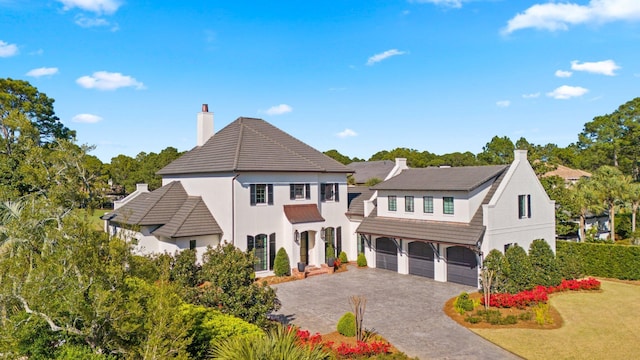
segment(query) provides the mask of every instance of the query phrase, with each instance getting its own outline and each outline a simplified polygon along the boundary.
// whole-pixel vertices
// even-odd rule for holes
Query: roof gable
[[[182,205],[188,196],[180,182],[172,182],[152,192],[140,195],[113,212],[109,214],[109,220],[122,223],[140,225],[155,225],[167,223],[175,213]]]
[[[347,167],[261,119],[247,118],[240,117],[222,129],[208,140],[203,146],[194,148],[159,171],[159,175],[248,171],[295,172],[337,172],[346,173],[351,172]]]
[[[181,207],[170,220],[170,221],[153,232],[154,235],[164,236],[173,238],[217,234],[222,234],[222,230],[204,202],[201,197],[188,197]]]

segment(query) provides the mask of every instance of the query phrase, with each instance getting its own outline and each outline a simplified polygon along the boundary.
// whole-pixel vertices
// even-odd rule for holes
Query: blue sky
[[[241,116],[260,117],[321,151],[335,149],[350,157],[367,158],[378,151],[404,147],[441,154],[457,151],[479,152],[495,134],[515,140],[522,136],[537,144],[555,143],[563,147],[575,141],[585,122],[615,110],[620,105],[640,95],[640,0],[569,0],[565,2],[517,0],[311,1],[240,1],[0,0],[0,76],[27,80],[54,99],[56,113],[67,126],[77,131],[78,142],[97,145],[93,154],[106,161],[119,154],[134,156],[140,152],[157,152],[170,145],[185,151],[196,145],[196,114],[205,102],[214,113],[216,131]]]

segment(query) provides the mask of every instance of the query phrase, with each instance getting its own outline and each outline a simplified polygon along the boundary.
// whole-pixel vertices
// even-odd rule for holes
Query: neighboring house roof
[[[316,204],[301,204],[299,205],[284,205],[284,212],[287,218],[291,224],[303,223],[318,222],[324,222],[325,220],[321,215]]]
[[[376,190],[372,190],[368,187],[358,186],[348,187],[348,208],[347,215],[357,215],[364,216],[364,201],[368,200],[372,197]]]
[[[355,232],[365,234],[390,237],[411,240],[419,240],[437,243],[446,243],[470,246],[475,246],[481,240],[485,230],[483,223],[483,205],[488,204],[495,194],[496,191],[506,174],[509,166],[502,166],[502,171],[495,173],[493,177],[486,180],[483,183],[494,178],[495,179],[483,201],[469,223],[462,223],[435,221],[407,219],[387,217],[377,217],[377,207],[369,217],[365,217]]]
[[[250,171],[288,172],[321,172],[348,173],[352,172],[347,167],[261,119],[247,118],[241,117],[222,129],[214,135],[202,146],[196,147],[156,173],[162,175]]]
[[[574,169],[561,165],[557,165],[556,169],[545,173],[542,177],[558,176],[568,181],[574,181],[578,180],[583,177],[591,178],[592,174],[591,173],[578,169]]]
[[[221,230],[215,219],[200,197],[189,197],[180,182],[174,181],[160,188],[148,193],[141,194],[114,211],[103,215],[102,219],[117,223],[133,225],[160,225],[158,229],[154,230],[152,234],[171,237],[196,236],[200,235],[221,234]]]
[[[376,185],[371,189],[378,190],[408,190],[449,191],[471,191],[499,175],[507,169],[509,165],[498,165],[494,166],[479,166],[438,168],[434,167],[426,168],[412,168],[403,170],[401,173],[390,179]]]
[[[354,162],[346,165],[353,173],[353,178],[357,184],[365,184],[369,179],[376,178],[384,180],[395,165],[395,162],[390,160],[382,160],[378,161]]]
[[[163,225],[151,234],[173,238],[217,234],[222,234],[222,230],[209,210],[201,197],[196,197],[190,196],[167,224]]]

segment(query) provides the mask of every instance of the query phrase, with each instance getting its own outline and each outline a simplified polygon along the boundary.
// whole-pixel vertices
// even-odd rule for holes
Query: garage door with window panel
[[[432,245],[430,243],[415,241],[408,244],[409,266],[409,274],[421,276],[433,279],[434,277],[434,253]]]
[[[376,268],[386,269],[398,272],[397,247],[395,243],[391,238],[381,237],[376,239]]]
[[[456,246],[447,248],[447,281],[476,287],[478,286],[478,271],[477,258],[474,252],[465,247]]]

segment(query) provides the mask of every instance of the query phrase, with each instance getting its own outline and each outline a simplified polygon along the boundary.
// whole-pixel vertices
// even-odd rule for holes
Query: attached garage
[[[376,267],[378,268],[390,270],[398,272],[397,248],[395,243],[392,239],[385,237],[381,237],[376,239]]]
[[[447,262],[447,281],[477,287],[478,285],[478,267],[476,254],[468,248],[457,246],[447,248],[446,252]]]
[[[409,274],[421,276],[433,279],[434,277],[434,252],[431,244],[426,242],[415,241],[408,244],[409,268]]]

